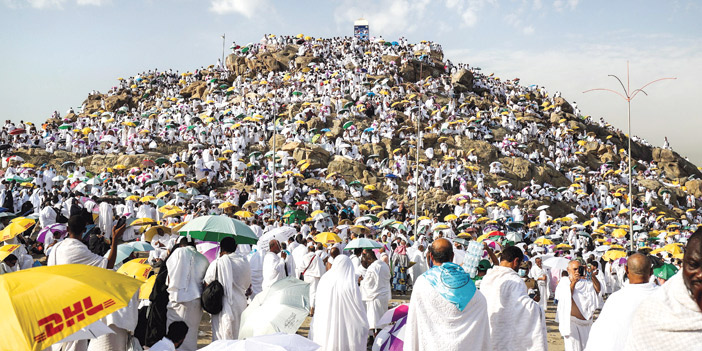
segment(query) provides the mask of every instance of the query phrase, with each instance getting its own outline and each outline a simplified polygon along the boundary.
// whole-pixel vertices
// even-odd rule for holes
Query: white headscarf
[[[317,290],[315,312],[312,322],[310,334],[312,340],[327,350],[339,349],[356,350],[366,350],[366,344],[369,328],[364,305],[361,298],[361,294],[357,283],[353,265],[350,259],[344,255],[339,255],[335,259],[331,269],[321,277]]]

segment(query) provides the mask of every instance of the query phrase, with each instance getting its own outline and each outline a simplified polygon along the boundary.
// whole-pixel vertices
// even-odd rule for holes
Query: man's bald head
[[[435,240],[430,247],[430,252],[434,265],[440,265],[447,262],[452,262],[454,254],[452,245],[448,239],[440,238]]]
[[[270,252],[277,254],[281,251],[280,243],[276,240],[274,239],[269,241],[269,248]]]
[[[630,284],[643,284],[648,282],[650,278],[651,274],[651,263],[648,257],[640,253],[636,253],[628,257],[626,269]]]

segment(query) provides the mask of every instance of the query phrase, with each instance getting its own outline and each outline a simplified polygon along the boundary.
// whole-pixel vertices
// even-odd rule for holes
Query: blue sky
[[[627,59],[631,65],[632,89],[656,78],[675,76],[678,80],[658,83],[648,88],[649,96],[639,95],[632,103],[632,131],[659,146],[667,135],[674,149],[702,165],[702,149],[697,141],[702,125],[702,114],[697,109],[702,79],[702,24],[702,1],[476,0],[331,0],[327,1],[211,0],[0,0],[0,119],[43,121],[56,109],[64,113],[70,106],[79,106],[92,89],[106,91],[121,76],[129,76],[151,68],[189,70],[215,63],[221,55],[221,34],[226,33],[228,42],[246,43],[257,41],[266,33],[324,36],[350,35],[353,20],[362,16],[369,20],[372,35],[382,35],[386,40],[404,36],[412,41],[433,40],[442,44],[448,58],[455,62],[466,62],[505,78],[520,77],[522,84],[542,84],[552,91],[561,91],[569,101],[576,101],[583,113],[604,118],[619,128],[626,129],[626,103],[613,94],[599,92],[583,94],[584,90],[597,87],[618,88],[618,83],[606,75],[615,73],[625,80]]]

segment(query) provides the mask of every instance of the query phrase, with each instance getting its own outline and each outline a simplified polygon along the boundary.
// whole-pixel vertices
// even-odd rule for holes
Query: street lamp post
[[[629,218],[629,230],[630,250],[634,251],[633,222],[633,216],[632,179],[633,179],[631,151],[631,102],[638,93],[641,92],[648,95],[643,89],[652,84],[664,80],[673,80],[678,78],[672,77],[660,78],[647,83],[640,88],[630,91],[629,63],[627,60],[627,83],[626,88],[620,78],[615,75],[607,75],[616,78],[621,85],[624,95],[614,90],[603,88],[590,89],[583,92],[584,93],[595,91],[606,91],[614,93],[624,99],[627,103],[628,152],[627,154],[628,162],[628,186]]]

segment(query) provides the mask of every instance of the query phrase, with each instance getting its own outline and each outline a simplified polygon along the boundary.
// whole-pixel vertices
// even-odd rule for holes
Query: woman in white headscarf
[[[331,269],[321,277],[317,290],[315,314],[311,323],[310,337],[313,341],[322,346],[322,351],[350,350],[355,351],[366,351],[369,327],[364,306],[356,279],[352,262],[346,255],[340,255],[335,258]]]

